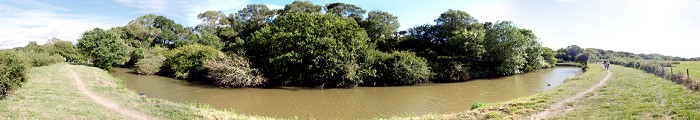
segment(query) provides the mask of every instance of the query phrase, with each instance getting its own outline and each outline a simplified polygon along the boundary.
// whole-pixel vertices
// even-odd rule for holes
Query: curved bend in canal
[[[254,88],[232,89],[225,89],[188,83],[184,81],[166,77],[138,75],[130,73],[129,69],[117,68],[112,73],[115,77],[123,79],[126,83],[127,88],[137,92],[142,92],[151,97],[181,102],[194,102],[207,104],[219,109],[232,109],[237,113],[251,115],[278,117],[292,117],[297,116],[301,118],[309,117],[319,119],[365,119],[386,116],[395,116],[403,114],[440,114],[467,111],[473,103],[478,101],[489,102],[498,102],[529,95],[558,86],[566,79],[582,73],[581,68],[571,67],[555,67],[522,74],[490,79],[479,79],[457,83],[447,83],[413,86],[387,87],[360,87],[352,89],[305,89],[291,88],[269,89]]]

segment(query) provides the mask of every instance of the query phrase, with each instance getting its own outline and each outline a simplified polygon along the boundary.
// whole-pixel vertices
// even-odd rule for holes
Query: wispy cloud
[[[204,12],[208,10],[227,11],[238,10],[244,6],[249,1],[241,0],[116,0],[116,2],[124,5],[138,9],[137,13],[142,14],[156,14],[163,15],[180,19],[185,20],[177,22],[184,22],[184,24],[188,26],[192,26],[198,24],[200,21],[196,19],[196,15],[200,13]]]
[[[86,30],[97,27],[106,28],[113,26],[115,26],[115,24],[107,22],[107,18],[102,16],[82,14],[69,14],[59,13],[56,11],[70,11],[70,9],[51,5],[36,1],[9,1],[7,2],[0,3],[0,29],[0,48],[10,48],[24,46],[30,41],[36,41],[41,44],[54,37],[61,39],[74,41]]]
[[[281,5],[269,4],[264,4],[270,9],[284,9],[285,6]]]

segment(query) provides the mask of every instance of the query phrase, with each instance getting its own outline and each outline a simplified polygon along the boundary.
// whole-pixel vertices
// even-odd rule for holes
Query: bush
[[[43,53],[25,52],[19,52],[27,58],[28,58],[30,64],[31,62],[31,66],[38,67],[42,66],[46,66],[62,62],[64,61],[64,57],[62,57],[58,55],[51,55],[47,53]]]
[[[381,78],[388,80],[394,84],[411,84],[422,83],[427,82],[430,77],[431,73],[430,68],[427,63],[427,61],[423,58],[417,57],[414,53],[402,51],[403,52],[393,52],[391,58],[388,59],[383,63],[387,66],[380,70],[383,77]]]
[[[207,61],[212,60],[223,55],[223,53],[215,48],[208,46],[201,45],[197,44],[188,45],[177,48],[173,50],[167,55],[166,64],[173,71],[176,78],[183,78],[183,79],[187,78],[192,74],[197,74],[204,71],[204,67],[201,66]]]
[[[152,56],[142,59],[137,62],[136,63],[134,67],[135,72],[142,75],[151,75],[159,72],[160,71],[166,58],[165,57],[160,55],[155,55],[157,56]]]
[[[250,68],[250,64],[248,60],[241,56],[234,55],[232,56],[222,56],[215,59],[209,61],[203,65],[207,70],[207,78],[213,83],[218,86],[227,87],[239,87],[258,86],[262,84],[268,80],[262,77],[260,72],[256,69]]]
[[[11,91],[21,85],[21,82],[25,81],[26,77],[26,72],[29,68],[28,62],[26,62],[26,58],[19,54],[13,51],[0,50],[0,64],[0,98],[7,95]]]
[[[394,52],[390,54],[378,52],[370,52],[368,55],[372,57],[365,57],[364,64],[374,64],[370,67],[364,67],[360,70],[370,71],[375,72],[364,76],[370,76],[365,79],[365,84],[376,85],[404,85],[421,83],[428,82],[428,80],[432,74],[426,60],[422,58],[416,56],[414,53],[402,51],[403,52]],[[359,73],[365,73],[364,71]]]

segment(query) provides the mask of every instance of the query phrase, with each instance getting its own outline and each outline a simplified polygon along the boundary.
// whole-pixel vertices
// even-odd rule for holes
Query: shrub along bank
[[[51,55],[47,53],[42,53],[28,52],[12,50],[0,50],[0,68],[0,98],[2,98],[13,90],[21,86],[21,83],[27,79],[26,72],[32,67],[45,66],[61,62],[63,62],[64,58],[60,56],[56,55]]]

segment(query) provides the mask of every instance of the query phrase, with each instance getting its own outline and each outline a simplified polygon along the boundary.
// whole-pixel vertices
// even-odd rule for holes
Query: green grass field
[[[687,89],[683,86],[636,69],[619,66],[613,66],[611,70],[614,74],[607,84],[578,101],[568,103],[568,105],[573,106],[573,110],[561,115],[554,116],[554,119],[668,119],[696,119],[700,118],[700,92]]]
[[[681,61],[680,64],[674,64],[674,73],[680,73],[678,72],[686,73],[686,71],[687,69],[690,74],[691,78],[693,78],[693,80],[699,80],[700,82],[700,61]]]
[[[28,74],[29,78],[22,86],[4,99],[0,101],[0,118],[19,119],[133,119],[112,110],[97,103],[76,89],[76,83],[68,72],[70,68],[74,70],[84,82],[85,86],[98,96],[106,98],[116,103],[123,108],[133,110],[154,117],[162,119],[269,119],[271,118],[241,115],[228,111],[220,111],[203,105],[193,104],[183,104],[152,98],[140,99],[137,94],[125,88],[121,80],[113,78],[105,71],[98,68],[62,63],[44,67],[32,68]]]

